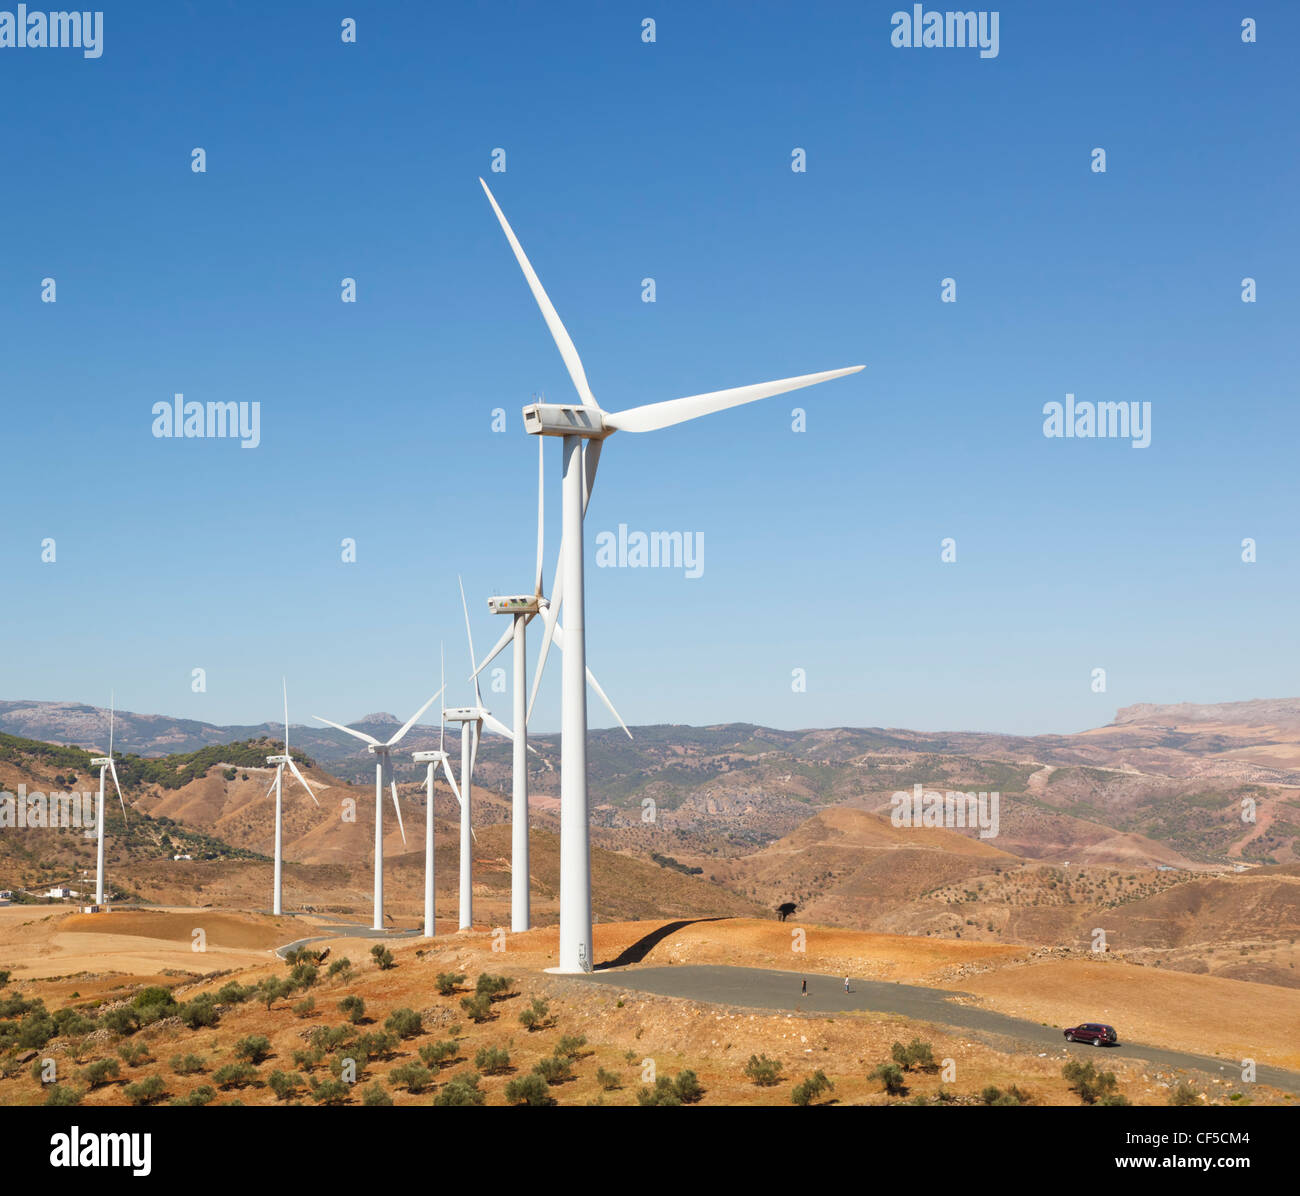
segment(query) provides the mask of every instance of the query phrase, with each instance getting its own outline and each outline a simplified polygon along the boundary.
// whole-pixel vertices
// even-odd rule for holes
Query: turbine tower
[[[466,707],[444,708],[443,715],[444,721],[461,723],[460,861],[459,902],[459,929],[469,929],[472,924],[472,777],[483,726],[513,741],[514,734],[483,706],[477,672],[473,676],[475,705]],[[467,604],[462,581],[460,587],[469,645],[471,669],[474,669],[474,652]]]
[[[565,602],[561,750],[561,851],[560,942],[557,972],[574,973],[593,970],[586,742],[587,737],[584,585],[583,519],[593,486],[604,438],[618,431],[643,432],[657,430],[715,412],[859,372],[862,365],[657,402],[613,413],[602,410],[594,398],[577,350],[519,242],[486,183],[479,179],[560,353],[581,402],[576,405],[533,403],[522,409],[526,432],[563,438],[563,530],[560,555],[539,665],[538,679],[559,613],[562,589]]]
[[[273,788],[275,796],[274,864],[273,885],[273,915],[282,915],[282,866],[283,862],[282,841],[283,830],[282,823],[283,774],[286,765],[318,807],[320,803],[310,786],[297,767],[289,752],[289,726],[287,702],[287,682],[282,678],[285,724],[284,751],[282,755],[267,756],[267,763],[276,765],[275,777],[267,797]]]
[[[108,754],[104,757],[92,758],[89,765],[99,768],[99,784],[97,810],[97,849],[96,906],[103,906],[105,902],[104,874],[105,870],[105,773],[110,772],[121,803],[125,830],[127,813],[115,766],[113,754],[113,741],[115,710],[115,696],[111,691],[110,702],[110,737]]]
[[[445,750],[445,718],[440,718],[439,750],[435,751],[418,751],[413,753],[413,759],[418,762],[427,762],[426,787],[427,804],[426,809],[424,931],[424,937],[432,939],[436,935],[435,912],[434,800],[435,771],[440,765],[447,782],[458,803],[463,804],[460,792],[449,764],[449,756]],[[445,663],[443,669],[443,687],[445,690]]]
[[[534,594],[491,597],[487,602],[492,613],[512,616],[512,623],[472,674],[473,681],[508,644],[513,644],[513,686],[514,726],[512,792],[512,883],[511,928],[514,933],[530,930],[529,855],[528,829],[527,724],[531,714],[531,703],[526,700],[526,625],[538,614],[546,610],[550,603],[543,593],[544,503],[544,442],[538,438],[538,512],[537,549]],[[631,733],[589,668],[587,678],[630,739]],[[555,642],[563,651],[562,637]]]
[[[382,743],[368,734],[336,723],[317,715],[313,718],[367,743],[369,751],[376,756],[376,784],[374,874],[374,907],[373,930],[383,930],[383,795],[386,782],[389,786],[404,844],[406,839],[398,801],[396,782],[392,779],[390,755],[391,750],[401,740],[430,705],[441,696],[442,689],[432,697],[386,742]]]

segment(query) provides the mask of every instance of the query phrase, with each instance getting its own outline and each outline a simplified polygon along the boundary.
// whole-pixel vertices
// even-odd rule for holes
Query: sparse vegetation
[[[765,1054],[760,1055],[751,1055],[743,1070],[743,1074],[756,1085],[762,1087],[774,1086],[780,1081],[783,1065],[778,1061],[770,1059]]]
[[[833,1089],[834,1085],[826,1076],[823,1071],[819,1069],[799,1083],[792,1091],[791,1098],[793,1104],[797,1106],[812,1106],[820,1096]]]

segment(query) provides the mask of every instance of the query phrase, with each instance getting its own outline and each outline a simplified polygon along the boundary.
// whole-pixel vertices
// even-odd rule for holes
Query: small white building
[[[173,855],[174,861],[188,860],[192,860],[193,858],[192,854],[186,853],[182,853]]]
[[[50,898],[62,899],[79,897],[78,893],[66,886],[56,886],[49,889],[43,896]]]

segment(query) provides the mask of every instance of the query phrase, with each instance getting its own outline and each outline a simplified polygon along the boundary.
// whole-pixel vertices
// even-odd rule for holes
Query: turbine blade
[[[440,728],[439,751],[445,750],[445,712],[444,708],[440,706]],[[445,645],[440,641],[440,681],[442,686],[442,690],[445,691]]]
[[[543,592],[544,517],[544,437],[538,436],[539,455],[538,484],[537,540],[535,595],[539,598]]]
[[[474,658],[474,650],[468,609],[463,586],[463,580],[458,576],[467,631],[471,664],[471,668],[475,669]],[[474,685],[476,704],[481,706],[481,694],[478,682],[478,675],[476,670],[472,677]]]
[[[277,766],[276,772],[276,776],[272,778],[271,784],[266,792],[265,797],[269,797],[276,787],[277,779],[280,773],[280,766]]]
[[[545,629],[542,641],[527,710],[527,719],[531,720],[533,708],[538,695],[550,647],[558,622],[558,608],[553,597],[551,606],[541,612],[545,625]]]
[[[514,619],[511,618],[509,626],[486,657],[473,672],[470,679],[475,681],[478,676],[505,647],[512,642],[515,631]]]
[[[569,374],[584,405],[594,408],[598,408],[576,348],[523,249],[486,183],[480,176],[480,182],[497,217],[561,355]]]
[[[715,412],[856,373],[865,368],[860,365],[851,367],[712,392],[644,405],[603,416],[605,425],[616,430],[639,432],[656,430]]]
[[[456,782],[447,760],[444,758],[441,762],[444,775],[449,786],[459,805],[463,803],[459,788]]]
[[[484,725],[490,730],[505,737],[513,742],[514,736],[512,730],[489,712],[484,711],[483,718]]]
[[[393,737],[389,740],[385,746],[392,746],[399,742],[408,732],[418,719],[443,693],[445,686],[434,695],[418,710],[412,716]]]
[[[319,806],[320,804],[316,796],[311,787],[301,773],[290,756],[288,763],[290,770],[315,803]]]
[[[115,694],[111,690],[110,699],[110,739],[108,755],[111,758],[113,754],[114,730],[115,700]]]
[[[110,756],[109,761],[109,767],[113,778],[114,786],[117,792],[122,809],[124,821],[124,829],[127,821],[127,811],[116,771],[115,764]]]
[[[583,455],[584,480],[582,509],[584,518],[589,503],[604,440],[589,440],[584,442]]]
[[[474,771],[480,736],[480,724],[476,721],[470,724],[471,730],[470,774],[471,782]]]
[[[332,727],[374,746],[382,746],[379,741],[368,734],[333,722],[320,716],[311,716]]]
[[[586,667],[586,676],[588,683],[601,699],[629,738],[633,737],[617,710],[597,680],[589,667]],[[563,651],[563,629],[557,628],[555,635],[556,647]]]
[[[390,789],[393,803],[399,824],[399,828],[404,845],[407,843],[403,825],[400,807],[395,780],[390,777]]]
[[[287,698],[287,680],[282,676],[282,686],[284,701],[285,735],[284,742],[285,746],[284,755],[289,756],[289,728]]]

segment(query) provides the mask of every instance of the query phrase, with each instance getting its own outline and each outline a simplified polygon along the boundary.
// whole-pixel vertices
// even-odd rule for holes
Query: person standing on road
[[[846,993],[850,993],[850,980],[847,975],[844,979],[844,989]]]
[[[805,977],[802,981],[802,985],[801,994],[803,997],[807,997],[807,981]]]

